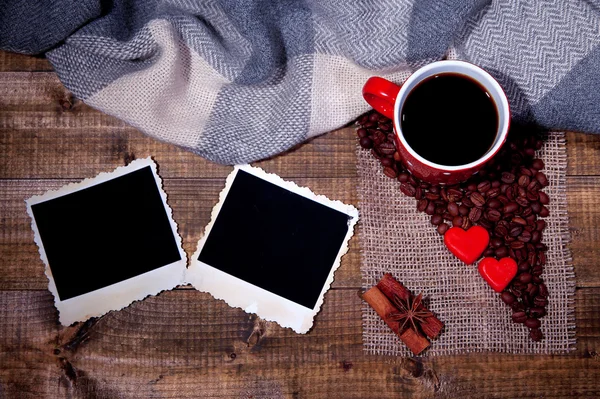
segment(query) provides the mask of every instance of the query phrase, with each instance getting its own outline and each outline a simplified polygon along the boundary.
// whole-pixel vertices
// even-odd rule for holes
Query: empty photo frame
[[[227,179],[218,203],[213,209],[211,219],[187,270],[185,280],[201,291],[208,292],[217,298],[225,301],[231,306],[238,307],[301,333],[306,333],[312,326],[314,317],[320,309],[325,292],[329,289],[342,256],[348,249],[348,243],[358,218],[358,212],[353,206],[330,200],[273,174],[269,174],[258,168],[243,165],[235,167]]]
[[[109,173],[102,173],[96,177],[30,198],[26,201],[40,255],[46,266],[46,274],[49,280],[49,290],[53,293],[61,324],[67,325],[125,307],[132,302],[174,287],[182,283],[187,261],[175,223],[153,161],[148,158],[134,161]]]

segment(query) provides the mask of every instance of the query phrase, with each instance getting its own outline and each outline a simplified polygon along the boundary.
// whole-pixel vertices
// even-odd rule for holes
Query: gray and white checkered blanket
[[[45,53],[66,87],[89,105],[120,118],[153,137],[182,146],[213,161],[228,164],[250,162],[285,151],[308,138],[338,128],[369,109],[361,96],[361,87],[369,76],[380,75],[400,82],[410,70],[448,55],[478,64],[495,76],[507,92],[514,117],[554,129],[600,132],[600,5],[599,0],[278,0],[109,0],[3,0],[0,9],[0,49],[25,53]]]

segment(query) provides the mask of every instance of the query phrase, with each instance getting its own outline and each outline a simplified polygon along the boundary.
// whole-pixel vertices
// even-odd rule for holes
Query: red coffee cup
[[[466,180],[480,170],[500,149],[506,140],[510,122],[510,113],[508,101],[504,92],[496,80],[488,73],[475,65],[461,61],[438,61],[421,68],[415,72],[400,86],[380,77],[372,77],[368,79],[363,88],[363,97],[373,108],[393,121],[397,148],[403,163],[408,170],[420,179],[433,184],[455,184]],[[488,93],[496,107],[498,120],[496,133],[489,150],[475,161],[460,165],[444,165],[435,163],[418,154],[408,143],[403,133],[400,118],[406,100],[411,91],[424,80],[434,76],[447,73],[462,75],[475,81]]]

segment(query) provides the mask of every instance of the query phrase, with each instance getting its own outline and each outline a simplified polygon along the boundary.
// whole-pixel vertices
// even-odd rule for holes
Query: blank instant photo
[[[61,324],[67,325],[123,308],[132,302],[174,287],[182,283],[186,265],[186,258],[176,226],[156,169],[156,164],[149,158],[132,161],[128,166],[120,167],[114,171],[31,198],[26,201],[34,235],[49,281],[49,290],[53,293]]]
[[[299,333],[306,333],[312,326],[314,317],[321,307],[324,295],[332,283],[335,270],[339,267],[341,258],[348,250],[348,242],[352,235],[354,226],[358,219],[358,212],[353,206],[330,200],[273,174],[268,174],[261,169],[245,165],[236,167],[226,180],[226,188],[221,192],[219,203],[213,208],[211,221],[206,228],[186,274],[186,280],[199,290],[209,293],[235,307],[239,307],[264,319],[274,321]]]

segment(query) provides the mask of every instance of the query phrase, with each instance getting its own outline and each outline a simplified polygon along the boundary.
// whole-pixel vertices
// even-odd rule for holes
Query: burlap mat
[[[446,355],[482,351],[547,354],[564,353],[575,349],[575,318],[574,309],[575,277],[567,244],[569,239],[566,193],[566,171],[567,159],[564,133],[551,133],[539,155],[544,160],[550,185],[545,190],[551,200],[543,241],[549,248],[543,277],[549,290],[548,315],[541,319],[544,339],[537,343],[530,341],[527,327],[512,322],[510,308],[506,306],[480,276],[475,266],[468,266],[455,258],[443,244],[443,240],[430,223],[427,215],[417,211],[415,199],[407,197],[400,192],[398,182],[383,175],[381,165],[369,152],[358,147],[359,204],[361,215],[359,234],[362,251],[362,265],[363,289],[368,289],[377,283],[384,273],[389,272],[415,294],[422,292],[430,308],[445,324],[445,330],[423,355]],[[363,344],[366,353],[411,356],[410,352],[369,306],[363,303]]]

